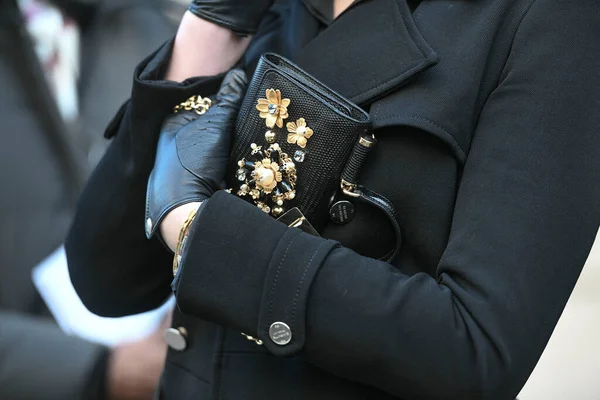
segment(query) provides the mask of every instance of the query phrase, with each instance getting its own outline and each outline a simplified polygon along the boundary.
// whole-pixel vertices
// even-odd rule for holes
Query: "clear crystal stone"
[[[245,181],[246,179],[247,170],[242,168],[243,169],[238,169],[236,173],[236,178],[240,181]]]
[[[268,106],[268,110],[269,114],[275,114],[277,111],[277,105],[273,104],[269,104]]]
[[[295,161],[300,163],[304,161],[305,157],[305,152],[301,150],[297,150],[294,154],[294,159]]]

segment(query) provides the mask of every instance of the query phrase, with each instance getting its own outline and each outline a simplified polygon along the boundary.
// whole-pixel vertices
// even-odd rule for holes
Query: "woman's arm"
[[[166,79],[180,82],[192,76],[203,76],[219,74],[228,70],[241,58],[249,43],[251,37],[241,37],[230,30],[199,18],[187,11],[183,18],[175,40],[172,57],[166,75]],[[173,251],[176,246],[177,239],[181,225],[191,210],[198,207],[201,203],[193,202],[181,206],[168,213],[163,220],[160,226],[161,237],[163,237],[168,247]],[[207,44],[206,38],[213,38]],[[202,46],[198,46],[198,43],[206,43]]]
[[[193,76],[211,76],[220,74],[229,70],[243,55],[250,41],[250,36],[242,37],[230,30],[200,18],[187,11],[183,17],[175,39],[172,55],[165,79],[180,82]]]
[[[251,205],[231,195],[219,192],[206,202],[193,225],[175,287],[179,309],[259,338],[271,353],[282,356],[296,354],[337,375],[382,389],[401,398],[438,399],[514,399],[532,370],[550,336],[582,268],[600,223],[600,136],[596,130],[600,123],[600,76],[597,71],[600,55],[587,47],[600,36],[600,18],[597,2],[590,0],[580,2],[537,0],[521,24],[497,89],[491,94],[480,116],[459,189],[450,237],[435,278],[423,273],[408,277],[389,265],[357,254],[334,243],[287,228]],[[274,322],[283,322],[290,326],[291,343],[279,345],[272,341],[269,329]]]
[[[142,312],[160,305],[170,294],[169,282],[172,278],[171,268],[172,254],[155,238],[147,241],[144,230],[144,208],[147,180],[153,166],[158,134],[164,118],[172,112],[173,106],[193,95],[210,95],[216,92],[223,75],[241,56],[250,39],[237,36],[229,30],[198,18],[188,12],[184,17],[174,43],[170,42],[139,65],[135,72],[131,99],[124,105],[107,130],[107,135],[116,137],[89,180],[80,198],[76,215],[65,245],[69,262],[70,276],[77,291],[86,306],[95,313],[106,316],[117,316]],[[205,77],[187,79],[194,76]]]

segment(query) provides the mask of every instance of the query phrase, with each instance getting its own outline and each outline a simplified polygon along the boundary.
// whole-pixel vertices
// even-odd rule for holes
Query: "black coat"
[[[222,192],[206,202],[195,222],[184,259],[174,325],[188,330],[186,351],[169,353],[162,389],[167,399],[513,399],[522,387],[545,346],[578,277],[600,222],[600,89],[600,53],[593,49],[600,35],[600,5],[594,0],[537,0],[423,1],[412,15],[404,0],[370,0],[356,4],[325,30],[296,0],[277,6],[264,22],[245,59],[250,72],[259,54],[267,49],[291,58],[327,84],[370,110],[379,144],[362,177],[363,183],[392,200],[400,215],[403,237],[401,253],[392,265],[375,260],[392,246],[392,229],[377,211],[359,206],[356,219],[346,226],[328,226],[323,235],[336,241],[313,237],[286,227],[240,199]],[[72,279],[85,304],[96,313],[111,316],[143,311],[159,305],[170,293],[172,255],[155,239],[147,241],[144,236],[144,195],[161,121],[177,103],[193,94],[213,94],[221,77],[194,78],[182,84],[160,81],[170,49],[170,44],[137,68],[131,101],[123,107],[107,131],[115,140],[84,191],[67,245]],[[269,340],[269,326],[278,320],[291,326],[292,342],[281,347]],[[241,336],[240,331],[262,339],[261,347]]]

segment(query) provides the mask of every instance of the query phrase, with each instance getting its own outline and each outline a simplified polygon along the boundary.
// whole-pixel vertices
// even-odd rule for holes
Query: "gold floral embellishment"
[[[300,118],[295,122],[287,122],[286,126],[289,133],[287,138],[287,142],[293,144],[295,143],[302,148],[305,148],[307,143],[307,139],[311,137],[314,133],[312,129],[306,125],[306,122],[304,118]]]
[[[256,108],[260,113],[260,117],[265,119],[266,127],[272,128],[276,125],[280,128],[282,128],[284,119],[288,118],[288,113],[287,108],[290,103],[290,99],[285,98],[281,99],[281,90],[267,89],[266,92],[266,98],[259,99]]]
[[[297,179],[296,172],[296,166],[288,154],[284,153],[278,143],[274,143],[265,148],[253,143],[249,146],[252,150],[250,160],[244,158],[238,161],[238,169],[235,173],[235,177],[240,183],[237,195],[241,197],[250,197],[255,205],[265,212],[277,217],[281,215],[284,211],[286,201],[294,199],[296,194],[295,189]]]
[[[276,162],[272,162],[269,158],[266,158],[261,161],[256,161],[254,171],[250,174],[256,183],[256,188],[265,192],[270,194],[277,185],[277,183],[282,181],[282,174],[279,166]]]

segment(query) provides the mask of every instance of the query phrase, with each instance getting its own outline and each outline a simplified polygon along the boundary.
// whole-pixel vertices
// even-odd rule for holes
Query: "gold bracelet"
[[[212,104],[212,102],[209,98],[203,97],[199,95],[194,95],[189,98],[185,101],[175,106],[173,112],[176,113],[182,110],[190,111],[194,111],[199,115],[203,115],[209,109]]]
[[[185,243],[187,240],[191,225],[197,213],[199,207],[191,210],[186,219],[183,223],[181,227],[175,252],[173,262],[173,275],[176,275],[182,258],[182,254],[185,247]]]

